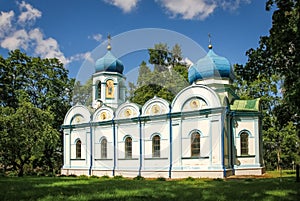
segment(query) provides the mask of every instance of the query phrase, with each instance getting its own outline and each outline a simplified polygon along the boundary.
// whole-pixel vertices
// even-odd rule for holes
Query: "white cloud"
[[[5,12],[1,12],[0,19],[0,47],[4,48],[9,50],[22,49],[29,52],[34,52],[35,56],[39,56],[42,58],[56,58],[60,60],[63,64],[67,65],[70,61],[70,59],[66,58],[60,48],[58,43],[55,39],[51,37],[47,38],[41,30],[40,28],[36,28],[32,29],[27,25],[33,25],[36,19],[41,17],[42,13],[31,5],[22,1],[19,5],[20,11],[20,15],[16,16],[13,11]],[[15,23],[11,23],[15,18],[19,19]]]
[[[110,4],[120,8],[120,9],[124,11],[123,12],[127,13],[131,11],[136,7],[139,0],[103,0],[106,2]]]
[[[213,1],[203,0],[154,0],[166,9],[167,13],[171,14],[171,17],[176,17],[178,16],[184,19],[197,19],[204,20],[216,10],[216,8],[221,8],[224,10],[228,10],[233,11],[239,8],[242,3],[249,3],[252,1],[250,0],[215,0]]]
[[[89,39],[93,39],[97,41],[98,42],[100,42],[102,40],[103,36],[100,34],[95,34],[91,36],[88,36]]]
[[[206,0],[180,0],[182,1],[174,0],[156,0],[156,2],[161,3],[162,6],[167,9],[167,12],[171,14],[172,17],[180,16],[184,19],[200,19],[202,20],[209,16],[214,11],[217,6],[217,5],[214,1],[210,1],[208,4]]]
[[[7,12],[2,12],[1,10],[0,19],[0,38],[4,37],[7,32],[11,29],[12,25],[12,20],[14,16],[14,12],[13,11]]]
[[[23,1],[19,4],[19,8],[21,11],[21,13],[18,18],[18,22],[21,24],[28,22],[35,22],[36,19],[41,17],[42,15],[41,11],[38,10],[38,9],[31,7],[33,6],[29,4]]]
[[[224,0],[220,1],[220,7],[221,7],[225,10],[227,10],[234,11],[238,9],[242,3],[249,4],[251,3],[251,0]]]
[[[21,48],[25,50],[27,50],[29,43],[29,38],[27,33],[26,30],[22,29],[21,29],[14,32],[9,36],[5,38],[1,42],[1,47],[9,50],[13,50]]]
[[[92,63],[93,63],[95,62],[91,55],[91,52],[87,52],[85,53],[80,53],[75,55],[71,57],[70,58],[70,62],[83,60],[87,60]]]
[[[67,64],[69,63],[69,59],[67,59],[61,51],[58,43],[55,39],[51,38],[52,37],[44,39],[44,35],[37,27],[29,32],[29,37],[31,41],[35,46],[34,48],[34,52],[38,55],[39,55],[43,58],[55,58],[59,59],[62,63]]]

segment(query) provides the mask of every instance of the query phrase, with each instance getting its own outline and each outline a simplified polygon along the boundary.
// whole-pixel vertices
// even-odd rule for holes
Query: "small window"
[[[76,145],[76,159],[81,159],[81,141],[79,140],[77,140]]]
[[[127,137],[125,140],[125,158],[132,158],[132,139],[131,137]]]
[[[191,136],[191,156],[194,157],[198,156],[199,158],[200,154],[200,134],[197,132],[193,132]]]
[[[240,141],[241,155],[248,155],[248,134],[245,132],[244,132],[240,134]]]
[[[160,137],[159,135],[155,135],[152,139],[152,157],[160,157]]]
[[[98,91],[97,96],[98,99],[101,99],[101,80],[98,84],[97,91]]]
[[[101,142],[101,157],[102,159],[106,159],[107,157],[107,140],[105,139],[104,138]]]

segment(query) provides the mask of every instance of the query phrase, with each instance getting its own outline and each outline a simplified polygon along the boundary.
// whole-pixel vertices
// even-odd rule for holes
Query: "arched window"
[[[160,157],[160,137],[159,135],[155,135],[152,139],[152,157]]]
[[[101,144],[101,157],[102,159],[106,159],[107,157],[107,141],[104,137],[104,139],[102,139]]]
[[[101,99],[101,80],[98,84],[97,89],[98,94],[97,92],[97,98],[100,99]]]
[[[132,139],[131,137],[127,137],[125,140],[125,158],[132,158]]]
[[[197,132],[193,132],[191,136],[191,156],[193,157],[198,156],[199,158],[200,154],[200,134]]]
[[[76,159],[80,159],[81,157],[81,140],[77,140],[76,145]]]
[[[241,155],[248,155],[248,133],[244,132],[240,134],[240,141]]]

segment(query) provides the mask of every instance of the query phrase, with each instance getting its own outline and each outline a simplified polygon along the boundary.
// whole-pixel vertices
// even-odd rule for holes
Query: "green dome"
[[[116,58],[111,52],[112,51],[108,51],[104,56],[96,61],[95,68],[96,72],[116,72],[122,74],[124,69],[124,67],[121,61]]]
[[[216,77],[233,79],[233,71],[231,67],[230,63],[227,58],[219,56],[216,54],[214,52],[211,48],[205,57],[198,60],[197,63],[189,68],[188,75],[189,82],[192,83],[200,79],[206,79]]]

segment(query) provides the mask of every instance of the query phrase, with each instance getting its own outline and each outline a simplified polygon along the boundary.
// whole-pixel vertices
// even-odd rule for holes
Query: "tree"
[[[22,92],[28,95],[28,99],[27,102],[31,103],[34,108],[49,112],[53,117],[53,121],[51,121],[51,127],[57,131],[59,131],[65,115],[70,106],[71,95],[73,87],[74,80],[68,78],[68,71],[64,68],[62,63],[57,59],[44,59],[27,56],[27,55],[19,50],[9,52],[7,59],[5,59],[0,55],[0,106],[3,111],[9,108],[15,112],[22,106],[19,103],[19,97],[18,93]],[[62,141],[54,142],[50,136],[47,136],[49,140],[44,143],[43,155],[40,156],[38,164],[52,171],[54,167],[58,167],[62,162],[61,151],[62,153]],[[2,125],[0,125],[1,130],[7,129]],[[53,139],[56,139],[56,135],[53,134]]]
[[[182,60],[181,49],[179,45],[175,45],[171,51],[168,50],[167,44],[160,43],[155,45],[154,44],[154,48],[148,50],[149,56],[149,60],[150,64],[154,65],[154,69],[152,72],[149,66],[143,61],[140,66],[139,73],[136,85],[133,83],[129,83],[129,97],[131,101],[141,105],[145,104],[146,101],[156,96],[163,98],[171,102],[177,93],[182,89],[188,85],[188,75],[187,66]]]
[[[74,85],[73,98],[72,103],[73,105],[79,103],[87,106],[91,106],[92,104],[92,87],[93,83],[92,78],[90,78],[83,84],[82,85],[80,81],[77,81]]]
[[[9,107],[0,107],[0,111],[1,115],[0,122],[3,128],[0,132],[0,151],[6,160],[1,162],[7,167],[12,166],[18,171],[18,176],[23,176],[26,166],[30,169],[33,161],[43,156],[45,144],[50,141],[53,143],[57,142],[59,138],[59,132],[52,127],[52,124],[54,120],[54,116],[48,111],[44,111],[34,106],[29,100],[29,96],[23,91],[17,91],[21,93],[17,95],[18,99],[18,105],[17,109]]]
[[[265,148],[265,159],[267,166],[272,168],[279,167],[279,162],[283,160],[287,167],[291,165],[292,161],[299,161],[299,148],[294,143],[299,143],[299,90],[300,86],[299,77],[300,70],[299,53],[299,1],[287,0],[289,1],[279,0],[268,0],[266,4],[266,9],[269,10],[275,3],[278,9],[274,11],[273,16],[272,28],[270,30],[270,35],[261,37],[259,43],[259,47],[255,49],[251,49],[247,51],[248,61],[244,66],[240,65],[235,65],[236,79],[235,85],[237,90],[237,94],[243,99],[256,98],[260,97],[262,101],[263,117],[263,136]]]
[[[272,7],[276,6],[275,10],[272,16],[272,27],[270,30],[270,34],[268,38],[268,47],[271,53],[272,67],[274,69],[284,78],[282,88],[284,92],[283,97],[285,108],[289,110],[290,116],[286,121],[290,120],[297,123],[299,130],[300,124],[300,99],[299,101],[300,93],[300,42],[300,0],[268,0],[266,4],[266,9],[269,11]]]

